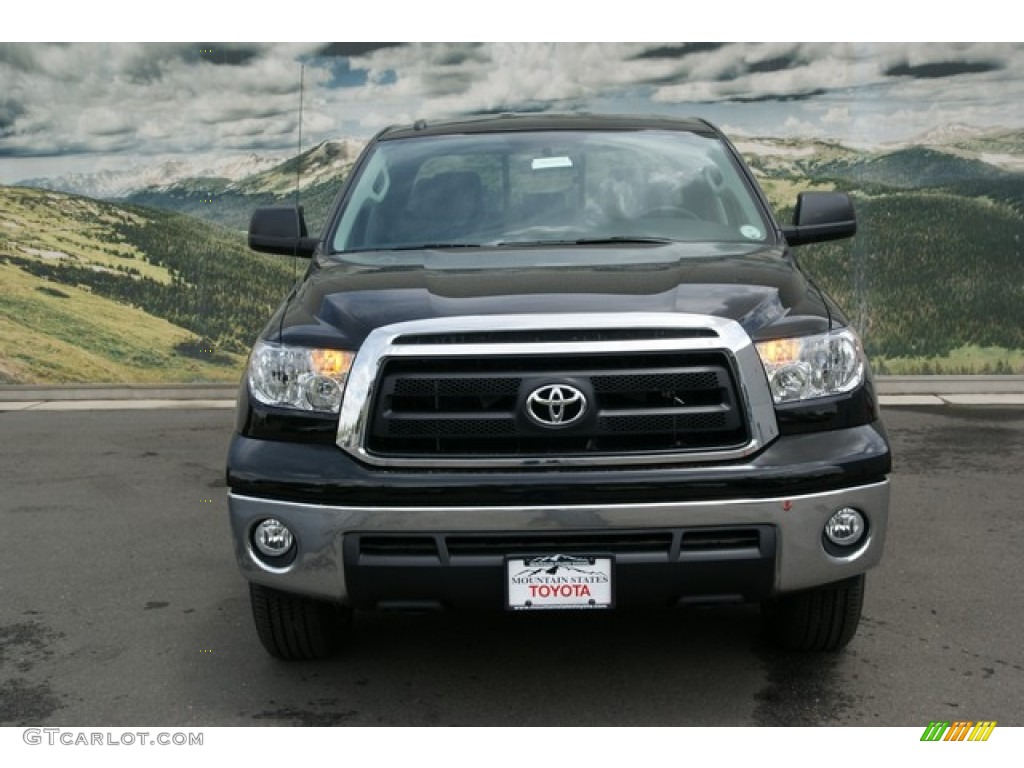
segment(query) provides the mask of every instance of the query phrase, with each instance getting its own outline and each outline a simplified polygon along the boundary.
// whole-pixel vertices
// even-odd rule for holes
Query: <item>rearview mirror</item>
[[[835,192],[807,192],[799,194],[792,226],[782,226],[782,231],[790,247],[809,243],[822,242],[850,237],[856,233],[857,227],[856,216],[852,201],[847,194]]]
[[[250,248],[259,252],[310,258],[318,243],[318,239],[309,237],[302,207],[290,206],[261,207],[254,211],[249,227],[248,242]]]

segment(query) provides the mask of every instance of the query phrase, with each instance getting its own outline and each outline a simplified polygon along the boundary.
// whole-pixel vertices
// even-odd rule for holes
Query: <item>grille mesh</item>
[[[376,386],[366,444],[371,453],[378,456],[443,459],[563,455],[571,456],[726,450],[743,445],[748,439],[729,360],[724,352],[693,351],[641,352],[611,354],[479,356],[471,357],[432,355],[387,359]],[[570,426],[544,426],[528,416],[528,396],[542,387],[554,384],[573,386],[588,399],[585,416]],[[547,416],[544,405],[533,416]]]

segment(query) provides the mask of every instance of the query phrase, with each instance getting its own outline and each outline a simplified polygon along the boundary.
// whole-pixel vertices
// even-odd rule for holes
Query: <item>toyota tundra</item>
[[[860,618],[866,571],[880,561],[887,529],[890,451],[860,339],[836,304],[804,273],[793,250],[800,245],[853,236],[857,226],[852,199],[840,192],[801,193],[789,225],[778,224],[753,174],[721,131],[701,119],[581,115],[505,115],[389,128],[370,140],[341,189],[320,235],[310,237],[300,207],[260,208],[252,217],[248,243],[258,251],[309,259],[309,267],[256,340],[244,374],[227,466],[230,518],[238,564],[247,579],[257,634],[269,653],[284,659],[320,658],[337,652],[356,611],[475,607],[520,612],[744,602],[761,604],[770,635],[786,649],[837,650],[852,640]]]

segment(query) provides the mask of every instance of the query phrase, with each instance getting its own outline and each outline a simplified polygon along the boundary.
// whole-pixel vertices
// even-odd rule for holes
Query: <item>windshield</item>
[[[381,141],[364,164],[330,240],[332,252],[486,246],[514,246],[590,242],[766,242],[770,231],[749,189],[726,147],[716,138],[674,131],[596,132],[557,131],[446,136]]]

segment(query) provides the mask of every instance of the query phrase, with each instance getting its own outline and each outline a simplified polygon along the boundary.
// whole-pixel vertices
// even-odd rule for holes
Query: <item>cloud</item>
[[[13,132],[15,123],[18,118],[25,114],[25,106],[18,101],[8,98],[0,100],[0,136]]]
[[[479,116],[498,115],[513,112],[523,114],[538,114],[548,111],[549,104],[538,102],[521,102],[514,104],[504,104],[492,108],[476,110],[468,113],[471,116]]]
[[[829,125],[845,125],[849,124],[851,118],[850,113],[850,108],[847,106],[841,106],[837,107],[829,107],[820,119],[822,124]]]
[[[364,56],[374,51],[403,45],[403,43],[393,42],[335,42],[325,44],[314,51],[311,56],[320,57],[339,57],[346,58],[358,56]]]
[[[883,139],[929,129],[946,121],[999,125],[1024,125],[1024,76],[1024,45],[994,44],[776,43],[332,43],[0,44],[0,158],[93,156],[97,165],[114,162],[114,152],[137,158],[274,150],[292,152],[297,138],[300,67],[304,66],[303,142],[348,136],[365,137],[388,124],[515,111],[584,110],[703,114],[752,134],[772,133]],[[2,173],[15,174],[7,161]]]
[[[495,43],[486,45],[446,44],[413,44],[353,59],[352,64],[370,71],[370,84],[352,98],[352,102],[374,102],[378,107],[393,104],[402,111],[430,119],[491,112],[512,106],[541,104],[556,109],[590,101],[607,92],[636,87],[638,82],[672,73],[675,64],[670,60],[632,58],[649,46],[614,43],[519,44],[515,43]],[[394,74],[387,84],[378,76],[386,71]]]
[[[800,62],[789,56],[777,56],[775,57],[749,62],[746,67],[747,72],[753,73],[774,72],[782,71],[793,68]]]
[[[892,66],[886,69],[885,74],[891,77],[901,77],[905,76],[924,79],[945,78],[960,75],[998,71],[1004,69],[1002,65],[996,62],[978,61],[974,62],[964,61],[944,61],[912,65],[905,63]]]
[[[229,43],[199,43],[199,57],[202,62],[218,66],[244,66],[264,53],[259,47]]]
[[[37,69],[34,52],[37,48],[30,44],[0,43],[0,66],[5,66],[5,69],[22,72],[31,72]]]
[[[814,122],[803,120],[793,116],[785,118],[784,127],[787,134],[792,135],[810,137],[818,133],[819,128]]]
[[[77,116],[78,133],[90,135],[102,139],[111,137],[132,135],[137,129],[136,123],[122,111],[107,107],[88,108]]]
[[[828,92],[822,88],[816,88],[801,92],[767,93],[752,96],[739,96],[728,98],[725,100],[740,103],[777,102],[783,103],[788,102],[811,100],[815,97],[824,95]]]
[[[684,58],[693,54],[717,50],[724,47],[727,43],[713,42],[696,42],[694,43],[682,43],[671,45],[663,45],[645,49],[633,55],[631,60],[656,59],[677,59]]]
[[[23,105],[0,135],[0,155],[19,157],[111,152],[112,146],[141,155],[162,155],[221,149],[246,149],[244,136],[258,136],[254,121],[262,122],[267,135],[279,135],[283,126],[297,121],[299,77],[298,57],[315,46],[248,44],[134,44],[12,45],[0,46],[0,80],[7,88],[9,101]],[[331,75],[324,67],[307,68],[307,82],[314,87]],[[242,129],[226,130],[224,125],[242,121]],[[226,138],[230,140],[225,148],[216,144]]]

